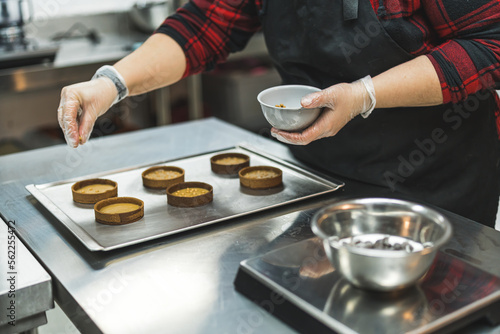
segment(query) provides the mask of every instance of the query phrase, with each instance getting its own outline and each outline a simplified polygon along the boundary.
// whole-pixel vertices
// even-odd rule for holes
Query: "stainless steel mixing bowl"
[[[401,289],[415,284],[427,271],[431,265],[439,248],[448,241],[452,233],[452,229],[448,220],[436,211],[418,204],[401,200],[382,198],[366,198],[341,201],[319,210],[312,219],[312,231],[322,239],[326,254],[334,267],[351,283],[357,287],[380,291],[391,291]],[[400,240],[407,240],[415,246],[413,251],[365,248],[349,241],[353,238],[359,240],[368,239],[375,235],[384,236]]]
[[[302,85],[284,85],[269,88],[259,93],[257,98],[261,106],[262,111],[267,121],[274,127],[281,130],[290,131],[299,131],[304,129],[314,122],[321,112],[321,108],[314,108],[310,109],[302,107],[300,103],[302,97],[314,92],[320,91],[320,89],[314,87]],[[278,107],[275,105],[282,105],[285,107]]]

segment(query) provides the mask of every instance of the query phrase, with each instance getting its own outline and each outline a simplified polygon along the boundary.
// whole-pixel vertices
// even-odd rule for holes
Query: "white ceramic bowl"
[[[315,87],[302,85],[283,85],[269,88],[258,94],[257,98],[261,106],[264,115],[267,121],[274,127],[280,130],[289,131],[299,131],[304,129],[314,122],[321,112],[321,108],[306,109],[301,106],[300,102],[302,97],[311,93],[320,91],[320,89]],[[276,105],[283,105],[286,107],[276,107]]]

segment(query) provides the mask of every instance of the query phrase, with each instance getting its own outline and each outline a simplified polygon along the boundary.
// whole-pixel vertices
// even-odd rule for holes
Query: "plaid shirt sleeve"
[[[446,0],[423,0],[422,5],[425,11],[427,19],[440,42],[427,55],[433,64],[440,79],[444,103],[462,101],[469,95],[483,89],[500,89],[500,0],[474,0],[468,1]]]
[[[383,7],[385,12],[384,20],[388,20],[387,31],[402,47],[415,56],[425,54],[433,64],[440,80],[444,103],[463,101],[471,94],[483,89],[500,89],[500,0],[370,0],[375,13]],[[183,47],[187,61],[187,68],[184,76],[212,69],[216,64],[224,61],[230,53],[242,50],[252,35],[260,26],[258,14],[264,0],[192,0],[173,16],[167,19],[157,31],[171,36]]]
[[[261,27],[258,15],[262,0],[192,0],[172,16],[166,19],[156,32],[167,34],[175,40],[184,50],[186,57],[187,65],[184,77],[204,71],[213,69],[217,63],[225,61],[230,53],[240,51],[244,48],[251,37]]]

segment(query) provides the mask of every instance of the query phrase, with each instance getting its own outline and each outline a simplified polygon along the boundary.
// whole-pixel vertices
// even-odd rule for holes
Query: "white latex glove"
[[[67,144],[75,149],[80,144],[86,143],[91,133],[97,118],[103,114],[111,107],[117,96],[118,92],[112,80],[106,77],[101,77],[97,79],[68,86],[63,88],[61,94],[61,98],[58,110],[58,121],[60,126],[63,131]]]
[[[351,83],[342,83],[334,85],[319,92],[312,93],[303,97],[301,101],[301,105],[306,108],[313,108],[320,107],[324,108],[317,120],[307,128],[300,132],[288,132],[272,128],[271,131],[272,136],[285,143],[299,145],[306,145],[315,140],[336,135],[348,122],[359,114],[363,114],[363,117],[368,117],[375,104],[375,98],[373,84],[369,76]]]

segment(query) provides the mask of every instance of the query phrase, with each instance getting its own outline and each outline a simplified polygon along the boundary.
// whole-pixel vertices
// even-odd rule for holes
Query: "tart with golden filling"
[[[282,184],[282,173],[281,169],[269,166],[255,166],[251,167],[247,167],[239,171],[240,184],[245,187],[253,189],[266,189],[276,187]]]
[[[212,172],[217,174],[232,175],[237,175],[240,169],[250,166],[250,159],[247,155],[239,153],[226,153],[222,154],[216,155],[210,158]]]
[[[209,203],[213,201],[213,187],[209,184],[201,182],[184,182],[182,183],[178,183],[169,187],[166,192],[167,194],[167,201],[169,205],[180,207],[194,207],[204,205]]]
[[[100,201],[94,205],[95,219],[98,223],[109,225],[123,225],[137,221],[144,216],[144,203],[142,200],[132,197],[115,197]]]
[[[143,185],[148,188],[155,189],[165,189],[177,183],[184,182],[184,177],[185,173],[183,169],[178,167],[170,166],[156,166],[150,168],[146,170],[142,173],[142,177]]]
[[[96,203],[101,200],[117,196],[117,183],[114,181],[106,179],[99,179],[89,179],[80,181],[73,184],[71,188],[72,192],[73,200],[78,203],[88,204],[92,204]]]

